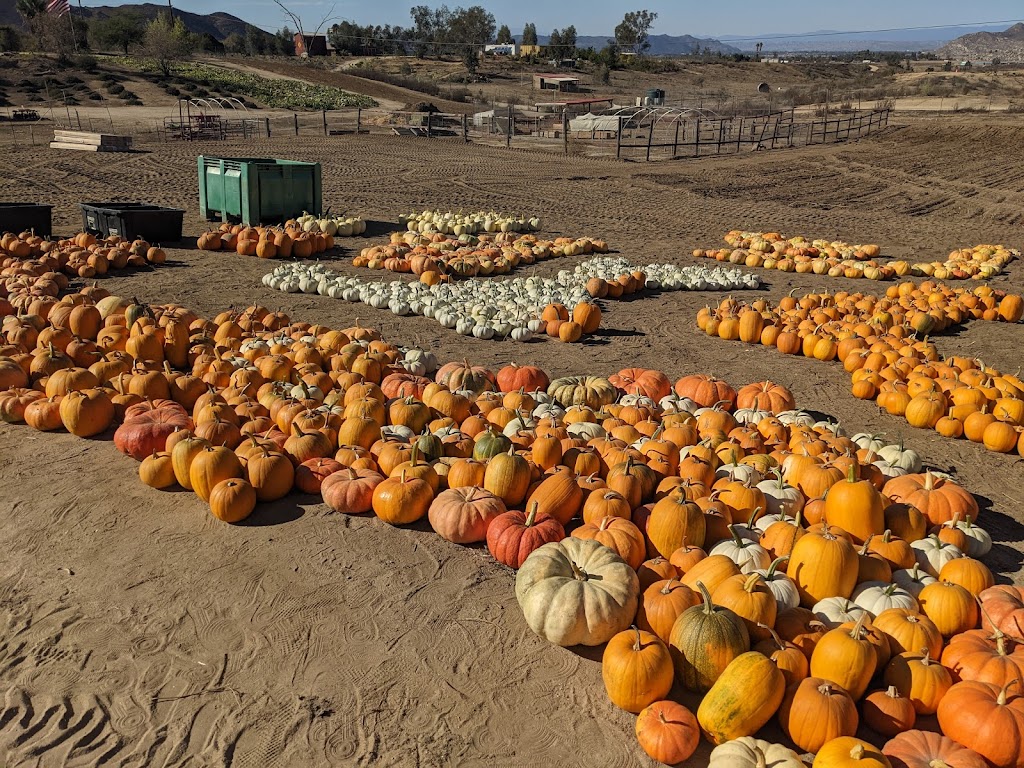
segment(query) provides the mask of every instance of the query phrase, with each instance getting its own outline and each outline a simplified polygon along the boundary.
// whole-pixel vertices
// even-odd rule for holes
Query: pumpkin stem
[[[850,751],[850,758],[853,760],[861,760],[865,753],[865,749],[862,744],[858,743]]]
[[[752,593],[758,582],[762,578],[761,574],[754,572],[749,575],[743,585],[743,590],[748,593]]]
[[[900,698],[899,692],[896,686],[890,685],[887,690],[886,693],[887,696],[894,699]]]
[[[860,615],[856,623],[850,632],[850,637],[855,640],[860,640],[865,632],[864,625],[869,615],[865,612]]]
[[[765,581],[771,581],[775,575],[779,566],[784,562],[789,561],[789,555],[784,555],[774,560],[770,565],[765,577]]]
[[[703,603],[703,610],[706,615],[714,615],[714,607],[710,593],[708,589],[702,581],[697,581],[697,587],[701,594]]]
[[[760,629],[767,630],[780,651],[786,649],[785,644],[775,630],[771,627],[765,624],[758,622],[757,625]]]
[[[574,578],[578,581],[584,581],[584,582],[588,580],[588,574],[577,566],[575,562],[570,559],[569,561],[573,574]]]
[[[634,643],[632,649],[635,653],[641,651],[641,636],[639,628],[634,625],[630,627],[635,631],[635,638]]]
[[[538,513],[539,503],[535,501],[531,503],[525,522],[525,527],[532,527],[535,523],[535,519]]]

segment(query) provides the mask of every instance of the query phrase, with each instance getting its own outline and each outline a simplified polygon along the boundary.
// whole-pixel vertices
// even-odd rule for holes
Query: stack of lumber
[[[55,149],[67,149],[97,152],[121,152],[132,151],[132,137],[88,132],[54,129],[54,139],[49,146]]]

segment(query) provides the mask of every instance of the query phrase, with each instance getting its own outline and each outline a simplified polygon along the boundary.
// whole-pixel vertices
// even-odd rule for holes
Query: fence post
[[[356,121],[356,129],[355,131],[357,135],[361,132],[361,108],[357,108]]]
[[[324,135],[327,136],[328,134],[328,128],[326,110],[323,110],[322,113],[323,121],[323,125]]]
[[[677,119],[675,122],[675,132],[673,146],[673,158],[675,158],[677,154],[678,149],[679,133],[679,125],[680,121]]]
[[[722,144],[724,140],[724,127],[725,121],[720,119],[719,124],[719,135],[717,144],[716,149],[716,155],[721,153]]]
[[[616,140],[616,158],[621,160],[621,156],[623,121],[623,116],[619,115],[617,118],[618,122]]]
[[[293,113],[295,135],[298,136],[299,134],[299,123],[297,113]]]
[[[743,118],[741,115],[740,120],[739,129],[737,133],[736,152],[739,153],[743,134]]]
[[[430,138],[432,137],[432,113],[427,111],[426,123],[427,133],[427,137]]]
[[[654,129],[655,127],[655,122],[652,122],[649,128],[649,132],[647,145],[646,152],[646,159],[649,163],[650,160]]]
[[[267,138],[270,138],[271,134],[270,120],[268,116],[266,119],[265,117],[265,126],[266,134]]]
[[[569,151],[569,143],[568,136],[569,122],[567,110],[563,108],[562,119],[563,154],[568,155]]]
[[[469,143],[468,130],[468,115],[464,114],[462,116],[462,124],[463,138],[465,143]]]
[[[514,116],[514,110],[512,105],[509,104],[507,114],[506,139],[506,146],[510,147],[512,139]]]

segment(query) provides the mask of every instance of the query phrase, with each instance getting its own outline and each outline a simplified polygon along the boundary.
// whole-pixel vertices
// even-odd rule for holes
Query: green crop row
[[[320,85],[291,80],[266,78],[256,74],[237,71],[196,62],[180,62],[172,65],[171,69],[174,76],[194,81],[205,81],[211,86],[230,91],[235,95],[250,98],[270,108],[298,110],[330,110],[343,108],[376,106],[376,101],[366,96],[353,94],[331,86]],[[157,63],[149,59],[130,57],[117,57],[114,61],[120,66],[142,72],[150,73],[159,71]]]

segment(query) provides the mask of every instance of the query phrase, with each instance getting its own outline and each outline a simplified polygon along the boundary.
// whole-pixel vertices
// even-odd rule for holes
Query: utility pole
[[[172,0],[168,0],[169,16],[169,18],[173,21],[174,17],[174,13],[172,4]]]

